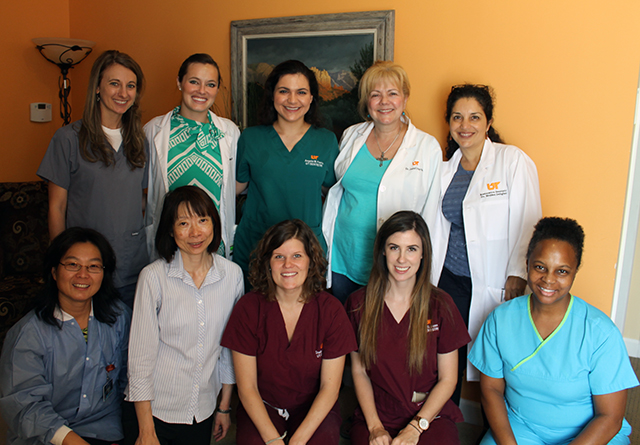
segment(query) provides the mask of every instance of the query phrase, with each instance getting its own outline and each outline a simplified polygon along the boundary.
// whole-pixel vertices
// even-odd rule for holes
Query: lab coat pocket
[[[492,307],[491,310],[501,304],[504,300],[505,292],[503,288],[487,287],[487,292],[490,297],[490,303]]]
[[[482,232],[486,237],[487,240],[502,240],[508,238],[509,218],[509,202],[507,196],[490,196],[482,200],[482,208],[480,217],[482,222]]]

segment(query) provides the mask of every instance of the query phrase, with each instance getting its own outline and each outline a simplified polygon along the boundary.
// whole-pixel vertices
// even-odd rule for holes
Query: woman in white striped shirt
[[[184,186],[166,194],[156,236],[156,247],[161,258],[148,266],[141,272],[135,299],[129,354],[129,383],[126,399],[134,402],[139,425],[138,445],[210,445],[212,428],[217,441],[225,436],[229,426],[230,398],[235,378],[229,350],[220,346],[220,338],[235,302],[243,293],[243,281],[241,268],[215,253],[221,241],[221,222],[213,202],[205,192],[195,186]],[[217,397],[222,390],[221,403],[214,414]]]

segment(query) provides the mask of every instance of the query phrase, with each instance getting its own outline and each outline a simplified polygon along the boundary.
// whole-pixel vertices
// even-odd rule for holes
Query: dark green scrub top
[[[335,183],[334,164],[339,151],[336,136],[328,130],[312,126],[289,153],[273,126],[257,126],[246,129],[240,137],[238,144],[236,179],[241,183],[249,182],[246,202],[243,209],[243,215],[235,235],[233,261],[240,265],[247,277],[249,255],[269,227],[281,221],[289,219],[300,219],[309,225],[326,251],[326,244],[322,235],[322,205],[321,186],[330,187]]]

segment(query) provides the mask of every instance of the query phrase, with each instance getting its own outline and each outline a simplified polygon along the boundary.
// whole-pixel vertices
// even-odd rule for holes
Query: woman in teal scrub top
[[[624,418],[628,388],[638,386],[638,381],[631,366],[621,334],[608,316],[569,292],[581,262],[585,233],[575,220],[558,218],[543,218],[537,224],[527,252],[528,285],[532,290],[531,295],[516,298],[504,303],[492,312],[483,325],[469,358],[481,373],[482,402],[491,428],[480,445],[501,444],[564,445],[629,444],[630,427]]]
[[[312,229],[325,252],[327,247],[321,231],[322,214],[322,192],[335,184],[334,163],[338,153],[338,144],[335,135],[326,129],[320,128],[319,103],[319,87],[314,73],[301,62],[291,59],[276,66],[266,80],[263,102],[258,115],[261,125],[244,130],[238,143],[236,181],[238,194],[247,189],[247,199],[243,208],[243,214],[236,232],[233,259],[248,277],[250,255],[268,228],[277,223],[289,219],[301,219]]]

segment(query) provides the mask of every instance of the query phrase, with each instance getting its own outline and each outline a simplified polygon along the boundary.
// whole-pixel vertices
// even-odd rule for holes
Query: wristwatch
[[[413,420],[416,420],[418,426],[422,432],[426,431],[429,427],[429,421],[426,419],[419,416],[415,416]]]

